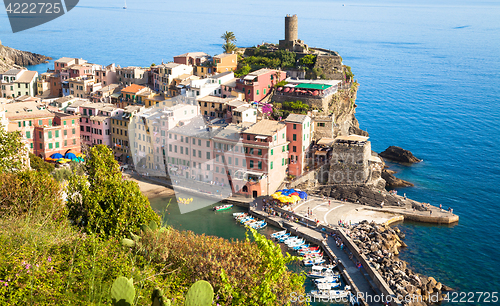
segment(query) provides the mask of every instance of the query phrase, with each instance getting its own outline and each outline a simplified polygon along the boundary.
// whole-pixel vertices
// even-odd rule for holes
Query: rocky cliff
[[[0,74],[12,68],[18,68],[27,66],[31,65],[35,65],[46,62],[52,58],[38,54],[25,51],[18,50],[5,46],[1,45],[0,41]]]
[[[357,97],[357,93],[359,85],[358,83],[353,83],[351,87],[346,89],[341,89],[336,93],[335,93],[330,102],[328,108],[333,114],[336,125],[337,125],[334,132],[338,135],[347,135],[354,134],[364,136],[368,136],[368,133],[359,128],[359,123],[355,116],[357,106],[355,103]]]

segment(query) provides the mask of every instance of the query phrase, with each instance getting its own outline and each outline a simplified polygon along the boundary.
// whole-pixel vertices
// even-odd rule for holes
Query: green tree
[[[236,51],[237,48],[235,44],[231,42],[226,42],[228,43],[223,44],[223,48],[224,52],[229,54],[235,51]]]
[[[234,74],[236,75],[234,76],[239,78],[246,75],[250,73],[252,69],[251,68],[248,64],[236,70]]]
[[[114,159],[112,151],[103,144],[90,148],[86,163],[87,176],[72,176],[69,181],[67,205],[70,219],[77,225],[83,227],[88,233],[95,233],[106,236],[123,236],[130,232],[138,232],[143,224],[148,224],[152,221],[160,223],[159,216],[152,210],[148,198],[140,192],[138,184],[134,182],[123,180],[117,163]]]
[[[225,42],[226,44],[229,43],[236,41],[236,38],[233,32],[229,31],[226,31],[221,37]]]
[[[299,64],[303,66],[306,66],[311,67],[315,64],[316,58],[316,56],[311,54],[310,54],[303,57],[299,60]]]
[[[11,172],[23,168],[23,159],[21,155],[25,151],[25,147],[21,141],[21,136],[19,132],[7,132],[4,128],[0,123],[0,173]]]
[[[45,161],[41,158],[31,153],[29,153],[30,163],[31,168],[38,171],[44,171],[50,173],[55,170],[55,165],[47,162]]]

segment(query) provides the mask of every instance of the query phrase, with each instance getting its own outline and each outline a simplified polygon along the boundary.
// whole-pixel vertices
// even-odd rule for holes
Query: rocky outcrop
[[[396,146],[389,146],[384,152],[380,153],[380,156],[386,159],[398,162],[405,163],[417,163],[421,161],[421,160],[417,158],[409,151]]]
[[[386,188],[407,187],[412,187],[415,185],[409,182],[398,178],[393,175],[396,172],[392,170],[387,169],[383,169],[381,175],[381,176],[386,182]]]
[[[360,251],[382,276],[387,283],[396,295],[404,297],[417,295],[421,299],[415,299],[411,302],[402,304],[411,306],[422,305],[428,305],[442,301],[445,297],[445,292],[452,289],[445,286],[431,277],[425,277],[414,272],[408,267],[407,263],[398,258],[400,248],[406,246],[402,239],[404,239],[404,234],[396,227],[392,228],[388,226],[363,221],[356,226],[350,229],[350,234],[351,238],[358,247]]]
[[[381,190],[371,185],[357,186],[340,186],[331,186],[321,187],[320,194],[338,200],[344,200],[346,201],[380,208],[382,202],[386,206],[403,206],[400,198],[384,190]]]
[[[1,73],[13,68],[19,68],[31,65],[35,65],[46,62],[52,58],[44,56],[39,54],[23,51],[17,50],[0,44],[0,73]]]

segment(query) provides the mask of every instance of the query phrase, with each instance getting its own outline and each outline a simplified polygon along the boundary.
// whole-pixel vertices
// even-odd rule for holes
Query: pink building
[[[241,168],[231,173],[232,179],[232,186],[242,186],[240,190],[234,191],[247,196],[256,197],[274,193],[286,176],[288,151],[288,142],[286,138],[286,126],[284,123],[270,120],[262,120],[243,130],[239,133],[243,151],[234,152],[234,159],[230,162],[235,164],[235,168]],[[241,165],[236,165],[236,158],[242,158]],[[225,155],[225,163],[229,165],[229,156]],[[249,123],[241,123],[243,127],[250,125]]]
[[[176,56],[174,56],[174,62],[180,64],[195,66],[201,65],[203,63],[211,58],[210,55],[209,55],[204,52],[190,52],[188,53],[183,54]]]
[[[263,100],[262,99],[271,92],[273,86],[286,78],[286,73],[287,72],[264,68],[253,72],[238,80],[237,85],[237,89],[242,90],[244,93],[246,101],[250,102]]]
[[[54,62],[54,70],[57,72],[61,72],[63,69],[68,67],[74,65],[82,64],[87,62],[86,60],[75,58],[62,57]]]
[[[117,79],[116,68],[115,64],[110,64],[110,65],[96,69],[95,72],[94,71],[96,83],[101,83],[103,88],[104,87],[105,87],[115,83],[117,83]]]
[[[90,145],[103,144],[108,146],[112,146],[111,125],[111,117],[118,115],[123,113],[123,109],[118,108],[112,104],[102,103],[93,103],[89,102],[79,106],[79,113],[81,114],[80,123],[80,132],[83,144]]]
[[[308,115],[294,114],[290,114],[285,121],[287,128],[287,139],[289,142],[289,161],[290,163],[288,169],[290,175],[299,176],[303,173],[305,165],[304,165],[307,152],[311,143],[312,128],[311,123],[311,119]]]

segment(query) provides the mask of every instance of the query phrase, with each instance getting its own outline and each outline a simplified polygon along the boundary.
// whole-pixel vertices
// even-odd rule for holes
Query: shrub
[[[31,168],[38,171],[44,171],[50,173],[55,170],[55,165],[47,162],[41,158],[31,153],[29,153],[30,163]]]
[[[138,232],[143,224],[148,224],[153,221],[159,224],[159,216],[152,210],[148,198],[141,193],[136,182],[123,180],[117,163],[114,159],[112,151],[104,145],[99,145],[91,148],[86,164],[87,176],[72,176],[69,181],[67,206],[69,211],[69,217],[75,224],[84,228],[87,232],[107,236],[122,236],[132,232]]]

